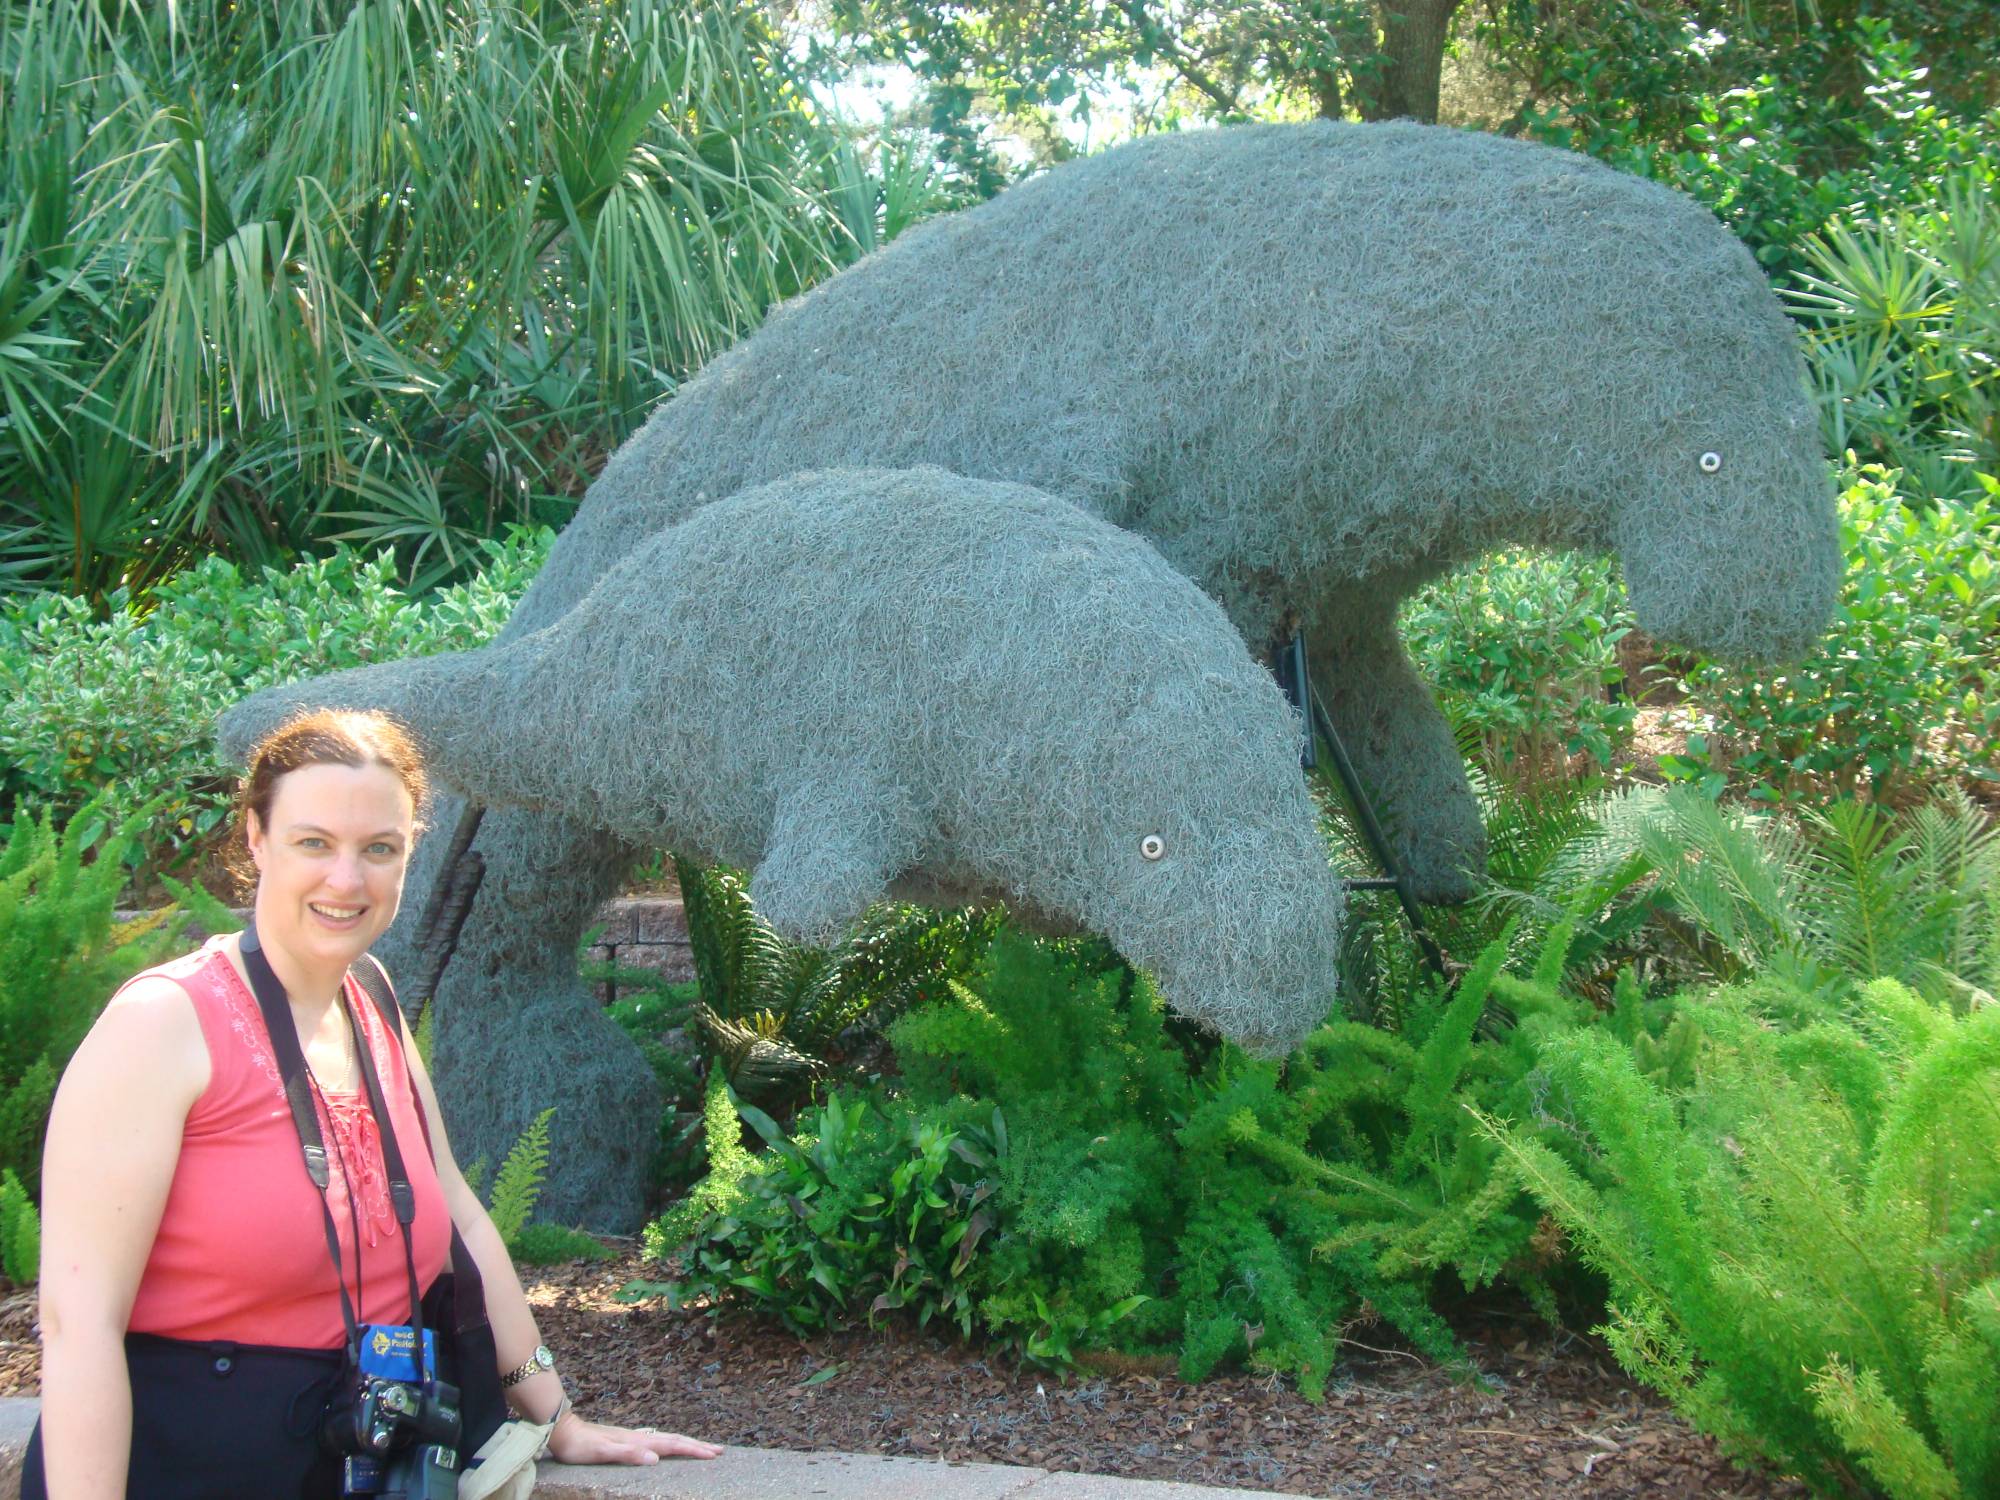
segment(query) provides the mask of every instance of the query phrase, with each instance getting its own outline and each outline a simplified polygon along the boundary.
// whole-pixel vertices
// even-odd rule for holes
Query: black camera
[[[349,1365],[327,1410],[321,1434],[325,1449],[343,1458],[342,1496],[380,1496],[387,1500],[455,1500],[460,1463],[457,1448],[462,1433],[458,1388],[435,1377],[428,1333],[421,1371],[415,1365],[412,1330],[365,1327],[359,1361]]]

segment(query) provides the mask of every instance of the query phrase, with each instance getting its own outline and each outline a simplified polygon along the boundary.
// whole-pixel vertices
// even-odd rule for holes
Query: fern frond
[[[1913,900],[1919,871],[1905,856],[1911,841],[1877,805],[1847,799],[1830,804],[1824,811],[1807,809],[1801,814],[1815,835],[1805,857],[1807,877],[1799,893],[1810,941],[1822,954],[1857,981],[1906,977],[1909,953],[1929,945],[1921,904]]]
[[[549,1155],[549,1126],[556,1109],[550,1107],[539,1114],[510,1150],[496,1175],[489,1207],[490,1216],[503,1241],[513,1241],[527,1225],[545,1178]]]

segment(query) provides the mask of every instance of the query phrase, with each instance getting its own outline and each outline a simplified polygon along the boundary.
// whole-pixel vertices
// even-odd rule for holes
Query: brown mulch
[[[640,1266],[631,1258],[527,1272],[539,1323],[580,1406],[591,1417],[670,1428],[728,1444],[999,1463],[1313,1495],[1799,1497],[1804,1489],[1737,1469],[1649,1395],[1632,1387],[1597,1344],[1500,1312],[1460,1320],[1485,1389],[1364,1333],[1318,1406],[1304,1400],[1284,1381],[1242,1373],[1186,1385],[1166,1362],[1129,1361],[1060,1378],[967,1350],[913,1329],[862,1330],[801,1341],[772,1326],[614,1300]],[[32,1294],[0,1298],[0,1395],[34,1395],[39,1373]]]

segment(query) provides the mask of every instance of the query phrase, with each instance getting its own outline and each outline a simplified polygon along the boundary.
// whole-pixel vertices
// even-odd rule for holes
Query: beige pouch
[[[544,1450],[553,1426],[513,1419],[502,1424],[473,1457],[473,1465],[462,1472],[457,1489],[458,1500],[529,1500],[537,1478],[536,1460]]]

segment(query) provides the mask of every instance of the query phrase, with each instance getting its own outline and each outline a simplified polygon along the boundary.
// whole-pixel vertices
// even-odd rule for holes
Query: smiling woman
[[[252,751],[238,811],[256,886],[252,927],[136,978],[118,993],[73,1059],[54,1102],[45,1160],[43,1275],[44,1413],[23,1467],[24,1497],[317,1497],[341,1491],[343,1453],[376,1463],[361,1416],[395,1409],[369,1394],[385,1379],[427,1399],[415,1419],[386,1418],[386,1464],[430,1465],[447,1485],[459,1453],[478,1450],[503,1417],[498,1391],[529,1424],[513,1444],[524,1461],[541,1437],[559,1461],[652,1463],[665,1456],[713,1457],[719,1448],[675,1435],[587,1423],[572,1411],[496,1229],[455,1165],[428,1078],[399,1017],[350,971],[379,974],[366,950],[395,917],[427,787],[420,758],[405,731],[380,714],[316,713],[286,723]],[[407,1370],[385,1370],[360,1352],[379,1341],[369,1328],[405,1333]],[[436,1365],[411,1326],[439,1336]]]

